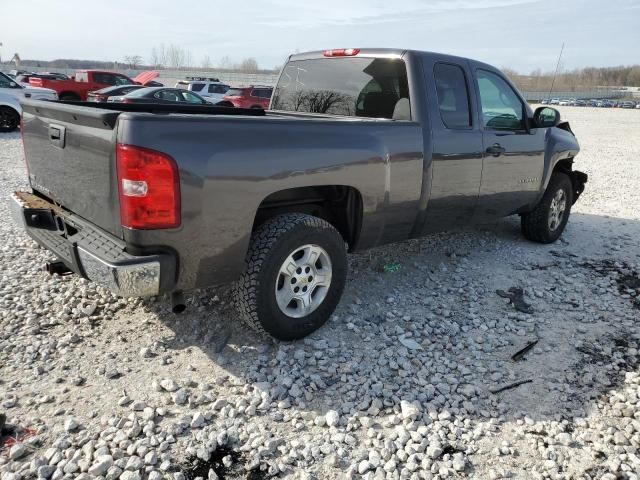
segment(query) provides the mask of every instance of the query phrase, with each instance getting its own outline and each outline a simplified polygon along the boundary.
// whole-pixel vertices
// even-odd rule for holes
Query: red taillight
[[[157,151],[135,146],[118,144],[116,153],[117,159],[117,170],[121,219],[122,227],[137,229],[152,229],[177,228],[181,222],[179,173],[174,159],[168,155]]]
[[[324,51],[324,56],[327,57],[356,56],[360,52],[360,48],[348,48],[346,49],[336,49],[328,50]]]

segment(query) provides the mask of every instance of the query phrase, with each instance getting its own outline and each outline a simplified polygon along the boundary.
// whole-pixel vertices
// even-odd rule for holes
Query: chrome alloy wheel
[[[567,204],[566,197],[565,193],[563,189],[559,189],[555,194],[551,202],[550,207],[548,219],[548,226],[550,231],[553,232],[559,227],[563,220],[566,209]]]
[[[329,255],[323,248],[317,245],[307,244],[296,249],[287,257],[279,269],[275,289],[276,300],[281,311],[289,317],[300,318],[307,316],[318,308],[324,300],[329,290],[332,277],[332,267]]]

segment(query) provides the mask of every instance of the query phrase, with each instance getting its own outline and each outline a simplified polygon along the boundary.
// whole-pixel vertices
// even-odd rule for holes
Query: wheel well
[[[557,172],[558,171],[564,173],[565,173],[571,177],[572,168],[573,164],[573,158],[566,158],[568,159],[563,159],[557,162],[555,166],[554,165],[553,173]]]
[[[333,225],[348,244],[350,251],[354,249],[359,239],[362,220],[362,197],[359,191],[352,187],[341,185],[329,185],[292,188],[276,192],[265,198],[259,206],[254,222],[253,229],[257,227],[274,216],[285,213],[304,213],[324,219]]]

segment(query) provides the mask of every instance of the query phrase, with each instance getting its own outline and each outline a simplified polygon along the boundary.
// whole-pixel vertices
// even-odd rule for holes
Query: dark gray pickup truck
[[[24,147],[32,192],[15,192],[12,203],[14,215],[30,236],[60,258],[46,267],[53,273],[75,272],[123,296],[149,296],[172,293],[175,311],[184,308],[181,291],[229,282],[242,319],[280,339],[301,338],[323,325],[341,298],[347,272],[346,253],[508,215],[520,215],[524,237],[542,243],[554,242],[565,228],[572,205],[584,189],[587,176],[572,169],[579,146],[568,124],[560,122],[558,111],[544,106],[534,112],[509,80],[497,68],[469,59],[418,51],[381,49],[341,49],[292,55],[281,72],[268,112],[217,107],[24,101],[23,126]]]

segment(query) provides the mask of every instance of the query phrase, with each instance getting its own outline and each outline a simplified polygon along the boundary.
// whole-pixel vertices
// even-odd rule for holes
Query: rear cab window
[[[242,89],[238,89],[230,88],[226,93],[227,96],[237,96],[239,97],[244,95],[244,90]]]
[[[358,117],[391,119],[409,119],[410,115],[409,91],[406,66],[403,60],[396,58],[345,57],[339,58],[322,58],[290,61],[283,70],[273,94],[272,109],[276,110]]]
[[[434,77],[439,110],[442,121],[447,129],[468,129],[472,127],[472,122],[468,87],[464,71],[460,66],[446,63],[437,63],[434,67],[433,73]]]

